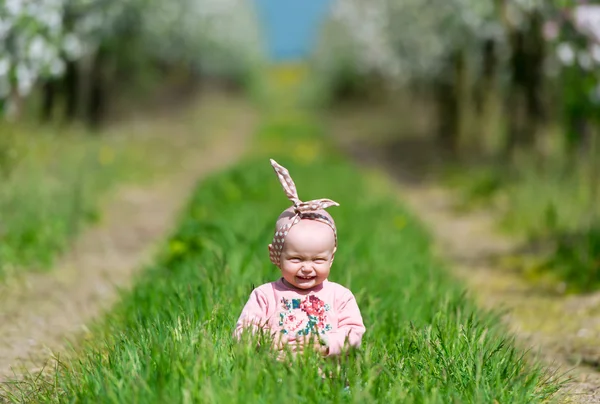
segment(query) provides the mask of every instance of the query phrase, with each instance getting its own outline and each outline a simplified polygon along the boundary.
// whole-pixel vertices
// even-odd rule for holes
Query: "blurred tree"
[[[495,17],[495,4],[490,0],[450,0],[434,4],[420,0],[390,0],[360,1],[339,0],[334,4],[333,18],[349,40],[349,58],[360,67],[357,73],[368,74],[375,72],[404,87],[415,82],[428,82],[437,104],[439,122],[437,136],[443,149],[453,152],[457,152],[462,138],[472,132],[466,122],[473,101],[471,95],[472,72],[478,72],[481,68],[477,64],[482,43],[500,43],[502,27]],[[335,64],[333,58],[320,62]],[[328,48],[334,48],[334,44],[325,44]],[[495,59],[489,54],[489,64]],[[488,64],[488,74],[494,69]]]
[[[535,145],[538,132],[538,124],[542,117],[542,109],[541,94],[543,81],[544,43],[542,37],[542,19],[540,10],[536,8],[523,13],[521,24],[507,24],[507,33],[510,46],[510,69],[511,83],[508,93],[507,116],[509,120],[505,151],[509,156],[519,147],[529,148]]]
[[[468,119],[471,110],[488,111],[493,99],[504,98],[504,118],[507,127],[501,151],[509,157],[518,149],[530,150],[539,144],[538,136],[551,119],[548,108],[558,109],[564,112],[568,144],[589,144],[590,126],[594,116],[599,116],[597,107],[600,97],[598,74],[600,57],[598,5],[580,4],[574,0],[450,0],[434,4],[420,0],[338,0],[333,5],[332,24],[317,56],[317,63],[322,72],[331,76],[344,72],[345,82],[359,82],[348,78],[348,74],[365,77],[375,73],[387,78],[388,82],[406,89],[415,88],[411,83],[426,83],[436,97],[439,121],[438,138],[444,149],[458,151],[461,144],[478,145],[485,134],[490,132],[486,113],[478,119]],[[557,72],[562,94],[548,101],[551,92],[546,82],[553,70]],[[548,39],[548,22],[554,23],[554,39]],[[554,61],[557,57],[561,61],[557,66]],[[554,42],[555,53],[549,46]]]
[[[240,0],[174,0],[166,3],[156,0],[37,0],[33,2],[22,0],[4,0],[0,10],[0,105],[8,117],[17,118],[21,100],[31,94],[37,84],[42,84],[42,116],[49,120],[60,106],[68,121],[83,113],[92,124],[101,121],[108,95],[123,87],[114,83],[130,85],[144,76],[146,70],[153,69],[159,62],[163,66],[187,66],[203,73],[208,71],[231,75],[244,75],[262,58],[257,26],[247,2]]]

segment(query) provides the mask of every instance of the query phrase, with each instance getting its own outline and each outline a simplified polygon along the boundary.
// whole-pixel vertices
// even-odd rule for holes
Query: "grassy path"
[[[28,272],[42,272],[53,267],[59,255],[68,250],[76,236],[85,228],[102,220],[101,205],[108,200],[118,187],[131,184],[142,185],[157,181],[180,170],[181,157],[189,151],[203,148],[208,139],[202,132],[202,124],[197,119],[206,120],[205,114],[201,113],[198,103],[213,102],[222,105],[223,99],[216,96],[216,92],[203,90],[205,96],[190,98],[185,106],[180,104],[170,109],[163,107],[132,114],[121,121],[111,123],[96,133],[78,125],[40,124],[25,122],[0,122],[0,216],[0,283],[11,282]]]
[[[469,287],[478,304],[489,309],[503,309],[506,313],[504,319],[511,332],[518,337],[520,346],[524,349],[532,349],[537,356],[556,371],[567,375],[572,379],[561,391],[566,402],[589,403],[600,403],[600,371],[598,373],[596,340],[590,338],[595,326],[598,296],[573,296],[567,297],[545,292],[525,280],[517,273],[498,264],[503,258],[510,258],[518,248],[518,244],[494,232],[495,219],[485,212],[472,212],[461,215],[453,210],[457,203],[447,190],[430,186],[402,188],[401,194],[413,211],[421,217],[432,231],[440,248],[441,255],[451,261],[455,272]]]
[[[52,270],[44,273],[25,274],[0,286],[0,381],[5,381],[21,372],[22,366],[34,373],[46,364],[54,353],[63,351],[64,340],[86,334],[86,324],[106,310],[118,297],[117,288],[127,287],[141,265],[149,261],[157,243],[167,236],[177,215],[197,180],[212,171],[226,166],[237,159],[245,151],[248,136],[253,130],[253,115],[247,104],[237,99],[217,93],[202,96],[199,105],[193,107],[194,120],[175,121],[168,117],[152,122],[155,126],[152,131],[163,131],[163,138],[168,133],[172,142],[184,142],[188,148],[169,147],[167,151],[179,150],[178,156],[161,156],[166,160],[177,163],[160,176],[136,186],[130,185],[122,187],[103,207],[102,222],[84,231]]]
[[[177,402],[186,403],[309,402],[522,403],[543,402],[556,388],[540,370],[526,364],[521,355],[506,338],[495,317],[480,312],[462,293],[462,289],[430,254],[430,241],[415,219],[397,202],[391,184],[378,176],[359,171],[324,142],[323,126],[311,115],[272,109],[256,134],[254,156],[226,171],[214,175],[199,185],[170,241],[163,246],[154,264],[149,265],[136,285],[104,319],[90,326],[93,336],[78,349],[75,358],[65,360],[55,377],[28,381],[10,399],[17,401],[24,395],[38,402],[150,403]],[[334,213],[338,226],[340,245],[330,279],[348,286],[356,296],[367,327],[363,350],[345,359],[339,367],[328,361],[320,364],[334,376],[323,380],[318,373],[318,358],[307,356],[289,365],[274,361],[268,350],[259,350],[232,342],[231,334],[237,317],[253,286],[276,279],[279,273],[268,261],[266,246],[272,236],[274,220],[287,203],[267,161],[271,156],[291,170],[302,198],[329,197],[341,203]],[[347,382],[351,393],[343,390]]]
[[[363,165],[386,173],[398,191],[398,195],[427,226],[435,241],[437,253],[450,264],[453,273],[469,288],[470,294],[480,307],[506,312],[502,320],[517,339],[518,346],[529,351],[555,372],[568,375],[571,380],[563,386],[560,392],[561,402],[600,403],[600,352],[597,346],[599,294],[565,296],[528,282],[519,272],[511,269],[510,261],[521,245],[519,241],[499,234],[496,228],[497,220],[490,211],[481,210],[460,212],[455,208],[460,203],[451,191],[441,186],[435,177],[429,177],[432,165],[438,164],[432,155],[428,156],[413,147],[394,147],[393,152],[385,137],[392,133],[382,122],[396,122],[379,109],[360,108],[345,110],[342,115],[332,115],[330,122],[336,142]],[[426,145],[425,151],[431,153],[433,145]],[[404,140],[403,145],[410,145],[410,140]]]

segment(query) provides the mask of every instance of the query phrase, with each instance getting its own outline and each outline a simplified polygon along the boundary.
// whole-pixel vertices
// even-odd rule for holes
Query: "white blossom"
[[[4,40],[6,36],[12,27],[12,25],[11,21],[7,18],[2,18],[0,15],[0,40]]]
[[[544,38],[548,41],[552,41],[558,38],[558,37],[560,33],[560,29],[559,24],[555,21],[547,21],[544,23],[543,30],[543,34]]]
[[[589,53],[587,51],[583,50],[579,52],[578,53],[577,58],[579,66],[584,70],[588,71],[592,69],[594,66],[593,60]]]
[[[59,76],[63,74],[65,70],[65,64],[63,60],[59,58],[55,58],[50,64],[49,69],[51,75],[54,76]]]
[[[580,5],[575,8],[574,13],[574,22],[576,27],[585,34],[589,35],[598,43],[600,43],[600,5]]]
[[[84,48],[82,44],[80,39],[72,33],[68,33],[70,34],[65,35],[63,42],[63,49],[69,59],[75,59],[81,57],[84,52]]]
[[[421,0],[335,0],[333,7],[332,18],[346,38],[341,39],[337,36],[336,42],[343,41],[346,55],[342,60],[350,59],[359,66],[359,71],[380,73],[395,80],[408,80],[415,77],[427,77],[438,76],[444,72],[444,63],[459,45],[468,49],[479,47],[482,39],[494,38],[502,39],[503,29],[495,16],[495,8],[493,0],[446,0],[442,2],[429,2]],[[330,57],[331,61],[322,63],[336,64],[335,60],[323,51],[320,58]],[[334,43],[321,45],[325,47],[333,47]]]
[[[0,81],[3,77],[7,76],[10,68],[10,63],[8,59],[9,58],[3,57],[5,58],[0,58]]]
[[[31,41],[29,45],[28,57],[32,60],[44,60],[46,57],[48,49],[48,45],[46,41],[40,36],[35,36]]]
[[[18,93],[23,96],[29,93],[35,82],[36,78],[36,72],[27,66],[23,64],[19,64],[16,69],[16,74],[18,86],[17,87]]]
[[[24,7],[24,0],[4,0],[5,2],[4,6],[6,11],[9,15],[15,16],[20,14],[22,11]]]
[[[600,64],[600,44],[592,44],[591,48],[590,53],[594,61],[598,64]]]
[[[36,80],[64,74],[66,60],[74,61],[90,56],[105,41],[118,38],[121,29],[132,23],[137,24],[134,28],[146,53],[169,62],[188,62],[200,68],[209,67],[218,71],[228,70],[233,71],[245,69],[261,57],[258,28],[248,0],[13,0],[0,0],[3,4],[0,11],[0,101],[11,92],[11,85],[21,96],[26,96],[35,84]],[[70,11],[75,11],[75,19],[66,27],[63,18]],[[14,78],[14,82],[9,81],[9,74]]]
[[[575,58],[575,51],[569,43],[563,42],[557,46],[556,50],[558,58],[564,65],[569,66],[573,65]]]

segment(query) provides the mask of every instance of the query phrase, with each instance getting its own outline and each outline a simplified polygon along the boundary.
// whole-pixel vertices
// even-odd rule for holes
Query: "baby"
[[[244,328],[264,329],[274,337],[274,347],[281,352],[288,345],[294,353],[302,352],[308,345],[317,350],[324,356],[339,355],[348,348],[359,346],[365,329],[358,305],[351,291],[344,287],[327,279],[337,247],[337,235],[334,220],[324,209],[333,206],[339,206],[336,202],[326,199],[302,202],[298,197],[294,182],[285,168],[271,159],[272,165],[289,199],[293,202],[293,206],[285,210],[278,218],[273,243],[268,246],[271,262],[281,270],[282,277],[277,281],[265,284],[254,289],[239,318],[234,335],[239,338]]]

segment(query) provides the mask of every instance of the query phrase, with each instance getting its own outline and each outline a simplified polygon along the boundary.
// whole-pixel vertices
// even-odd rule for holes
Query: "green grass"
[[[114,142],[107,142],[105,138],[93,137],[86,133],[72,130],[68,131],[55,129],[29,128],[4,124],[3,129],[8,136],[3,135],[2,184],[0,191],[0,214],[2,226],[2,241],[0,245],[0,276],[10,275],[25,267],[48,267],[57,252],[63,250],[70,239],[84,223],[98,219],[97,203],[100,196],[116,182],[122,180],[126,172],[125,158],[122,151],[114,148]]]
[[[101,220],[101,205],[119,185],[131,183],[142,184],[158,179],[176,170],[186,151],[199,149],[205,142],[210,128],[230,118],[233,112],[224,108],[233,106],[227,98],[210,96],[173,115],[135,118],[114,125],[100,132],[93,133],[78,127],[43,126],[21,123],[0,123],[0,206],[0,279],[18,275],[29,269],[44,270],[50,268],[57,255],[66,249],[80,230],[92,222]]]
[[[503,213],[499,224],[504,231],[523,235],[529,238],[536,239],[547,237],[560,232],[568,232],[580,230],[583,224],[588,224],[592,216],[600,217],[600,206],[593,203],[592,184],[590,177],[590,168],[582,162],[575,164],[568,164],[562,159],[557,158],[547,162],[543,167],[531,161],[519,161],[507,169],[507,165],[485,167],[474,169],[456,169],[448,177],[448,184],[460,190],[464,201],[467,205],[480,207],[494,205]]]
[[[430,254],[428,237],[414,219],[396,201],[387,183],[378,177],[363,174],[320,142],[320,126],[309,118],[291,114],[265,123],[256,139],[267,151],[201,183],[180,221],[180,225],[152,266],[147,268],[135,286],[95,329],[96,335],[79,349],[73,359],[65,359],[53,377],[20,384],[7,399],[20,403],[26,393],[28,402],[132,403],[243,403],[308,402],[523,403],[542,402],[556,390],[540,369],[527,363],[506,337],[495,316],[479,312]],[[235,343],[231,337],[236,320],[253,286],[277,279],[279,272],[269,263],[267,249],[277,215],[289,205],[267,160],[272,156],[291,171],[302,199],[325,197],[340,201],[341,207],[331,209],[339,229],[339,248],[330,278],[350,288],[356,295],[367,329],[362,348],[337,364],[308,356],[289,364],[276,362],[267,349],[256,350],[248,344]],[[333,378],[321,379],[317,367],[333,371]],[[343,390],[348,382],[350,394]],[[318,147],[307,147],[315,141]]]
[[[542,264],[537,270],[548,272],[554,275],[557,279],[566,281],[566,292],[588,292],[600,289],[600,226],[597,224],[576,233],[559,234],[556,238],[556,246],[553,254],[547,259]]]
[[[477,207],[497,210],[499,230],[509,235],[518,235],[534,246],[542,247],[532,249],[537,256],[534,267],[525,269],[556,283],[564,283],[568,292],[584,292],[596,289],[600,286],[600,235],[599,231],[600,205],[594,201],[593,182],[599,180],[594,177],[588,159],[584,159],[568,164],[564,156],[549,160],[542,166],[536,161],[517,161],[511,168],[491,166],[477,170],[456,169],[449,177],[448,183],[462,194],[463,208]]]

